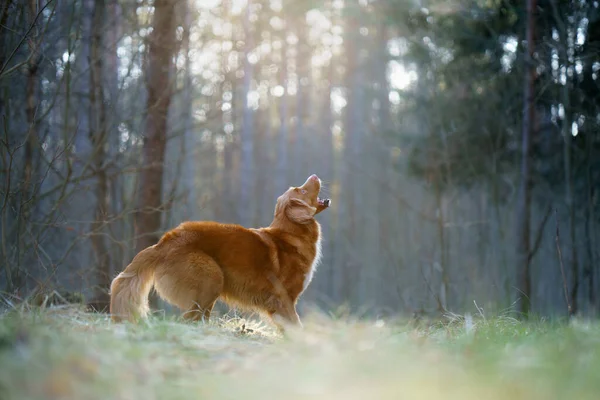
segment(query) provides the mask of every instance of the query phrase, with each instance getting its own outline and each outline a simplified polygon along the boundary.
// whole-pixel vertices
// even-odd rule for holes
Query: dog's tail
[[[110,304],[110,313],[113,321],[118,322],[124,320],[133,321],[146,316],[149,310],[148,299],[148,295],[154,284],[154,273],[161,257],[154,245],[143,250],[136,255],[132,261],[112,282],[110,291],[111,295]]]

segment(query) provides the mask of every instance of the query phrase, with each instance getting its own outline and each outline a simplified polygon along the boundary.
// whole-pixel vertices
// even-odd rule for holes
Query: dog
[[[233,224],[223,224],[215,222],[185,222],[164,234],[158,243],[139,252],[128,266],[111,282],[110,317],[115,322],[126,320],[133,322],[145,317],[149,311],[148,295],[153,286],[161,298],[181,309],[185,319],[208,321],[216,301],[220,299],[229,305],[260,313],[282,330],[285,325],[302,326],[296,307],[297,301],[310,283],[321,255],[321,229],[314,217],[331,205],[330,199],[320,199],[321,181],[316,175],[311,175],[302,186],[290,188],[277,199],[273,220],[270,226],[256,229]]]

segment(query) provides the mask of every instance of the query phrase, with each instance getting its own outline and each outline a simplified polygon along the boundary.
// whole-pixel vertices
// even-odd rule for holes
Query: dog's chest
[[[313,278],[314,273],[316,270],[321,258],[321,241],[320,236],[315,245],[315,257],[307,272],[305,273],[302,291],[306,290]]]

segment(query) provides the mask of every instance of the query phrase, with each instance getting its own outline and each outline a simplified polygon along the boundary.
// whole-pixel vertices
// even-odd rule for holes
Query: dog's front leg
[[[303,328],[302,324],[297,313],[294,313],[295,316],[290,316],[284,313],[274,312],[276,313],[271,314],[271,319],[277,328],[281,333],[285,333],[287,329],[290,330],[296,328]]]
[[[303,326],[301,321],[295,309],[292,309],[292,311],[284,310],[280,310],[273,313],[271,317],[277,325],[289,325],[298,327],[302,328]]]
[[[292,302],[288,299],[282,299],[275,295],[269,302],[270,307],[268,313],[270,318],[280,331],[284,332],[286,327],[290,327],[303,328],[302,323]]]

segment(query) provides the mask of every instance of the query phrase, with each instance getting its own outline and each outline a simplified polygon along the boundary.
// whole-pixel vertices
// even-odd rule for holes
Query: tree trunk
[[[281,194],[290,185],[286,182],[289,179],[288,174],[288,103],[288,85],[287,42],[284,34],[282,38],[281,55],[281,67],[279,73],[279,83],[283,86],[284,90],[279,103],[279,109],[280,123],[277,152],[278,160],[278,166],[276,176],[276,182],[275,189],[276,193]]]
[[[326,79],[328,83],[323,93],[321,117],[322,121],[323,143],[323,160],[324,164],[322,173],[325,181],[332,183],[334,182],[334,171],[333,166],[334,154],[332,128],[334,121],[331,102],[331,94],[334,86],[335,68],[335,62],[333,54],[327,69]],[[330,236],[332,232],[331,228],[333,219],[332,210],[321,214],[322,234],[324,238],[323,250],[324,262],[328,269],[327,279],[322,286],[322,292],[329,294],[330,298],[328,300],[336,301],[336,271],[333,267],[334,265],[335,243]],[[332,190],[331,184],[326,189]]]
[[[253,48],[250,16],[252,7],[252,1],[248,0],[244,20],[245,48],[243,62],[244,75],[243,80],[243,87],[242,102],[243,110],[241,136],[241,149],[240,200],[238,206],[241,225],[248,226],[252,223],[252,215],[254,210],[253,203],[251,196],[252,192],[252,188],[255,184],[254,169],[254,150],[253,146],[254,136],[254,117],[253,113],[248,102],[248,94],[250,93],[253,76],[253,66],[249,60],[250,53]]]
[[[177,2],[173,0],[156,0],[154,4],[153,30],[149,37],[149,49],[146,81],[147,89],[147,111],[144,142],[143,147],[143,168],[140,175],[137,210],[135,216],[136,253],[156,243],[159,238],[159,230],[161,226],[161,199],[163,184],[163,165],[165,154],[167,126],[167,117],[172,94],[171,89],[170,73],[172,68],[172,59],[175,46],[175,20],[174,7]]]
[[[105,84],[107,91],[105,98],[107,102],[106,131],[108,146],[107,158],[112,166],[112,171],[119,171],[122,167],[121,163],[122,157],[120,149],[121,143],[120,134],[117,128],[118,123],[121,119],[121,110],[118,106],[119,98],[119,59],[117,53],[118,43],[122,33],[122,21],[120,4],[118,0],[109,0],[107,4],[107,17],[110,22],[111,29],[107,29],[104,35],[105,40],[104,51],[106,63],[105,74]],[[124,205],[122,200],[124,180],[120,173],[108,180],[110,201],[109,212],[112,216],[121,215]],[[110,235],[115,241],[124,241],[127,237],[125,225],[125,218],[111,220],[107,227]],[[124,257],[124,250],[119,246],[111,246],[109,251],[111,259],[111,267],[120,266]]]
[[[438,311],[442,313],[448,310],[449,284],[449,278],[447,262],[447,245],[445,225],[445,219],[443,195],[439,182],[440,178],[436,178],[435,191],[437,222],[437,235],[440,253],[439,254],[439,265],[441,272],[441,281],[438,302]]]
[[[531,188],[531,139],[535,115],[534,104],[535,99],[534,92],[535,66],[533,62],[534,46],[534,21],[535,0],[527,0],[527,16],[526,39],[527,45],[524,91],[522,138],[521,182],[519,188],[516,215],[516,253],[518,273],[518,304],[520,313],[524,317],[528,317],[531,306],[531,279],[529,253],[530,249],[530,218]]]
[[[345,274],[345,292],[343,297],[356,300],[363,297],[365,287],[363,277],[364,272],[361,267],[362,257],[361,225],[362,195],[361,191],[355,184],[363,171],[360,167],[362,140],[364,129],[364,115],[366,108],[364,102],[364,80],[363,67],[361,59],[362,40],[359,31],[361,25],[358,16],[361,6],[358,1],[345,3],[349,17],[349,27],[344,39],[347,61],[346,68],[345,85],[347,89],[346,99],[347,103],[344,112],[344,156],[346,164],[343,169],[342,186],[342,197],[344,201],[340,203],[339,215],[344,223],[338,227],[336,240],[347,244],[343,249],[348,256],[344,256],[345,260],[340,260]]]
[[[298,18],[297,25],[298,42],[296,48],[297,91],[296,96],[296,113],[297,121],[294,134],[293,159],[294,171],[293,182],[302,182],[308,175],[308,157],[311,152],[310,143],[307,137],[307,130],[306,126],[308,98],[310,94],[309,82],[310,64],[311,60],[310,53],[308,46],[307,28],[304,14],[301,14],[300,18]],[[292,183],[296,185],[300,183]]]
[[[17,243],[19,247],[16,252],[18,259],[8,286],[8,292],[21,289],[24,283],[24,275],[22,269],[22,265],[21,254],[25,246],[24,239],[24,230],[28,222],[30,215],[30,200],[33,193],[32,183],[34,178],[36,166],[34,154],[37,150],[39,134],[36,117],[38,105],[39,67],[40,58],[38,46],[38,28],[36,27],[32,32],[33,34],[29,42],[29,46],[30,58],[27,64],[26,75],[26,116],[28,129],[26,139],[24,145],[24,163],[18,215],[18,227],[17,234],[19,239]],[[32,25],[38,12],[38,5],[36,0],[29,0],[28,4],[29,22]]]
[[[193,88],[191,67],[190,46],[190,33],[192,26],[193,20],[191,11],[187,2],[181,5],[184,13],[184,26],[181,45],[185,60],[184,82],[183,93],[183,104],[184,109],[182,118],[184,131],[181,141],[181,155],[184,159],[183,174],[183,187],[185,192],[184,209],[184,219],[190,219],[195,215],[198,204],[198,194],[196,190],[196,176],[198,165],[196,154],[197,154],[199,142],[193,128],[192,108],[193,100]]]
[[[369,195],[364,200],[366,209],[389,210],[389,198],[386,194],[386,186],[391,180],[391,166],[388,162],[389,149],[385,142],[385,138],[390,135],[393,128],[391,118],[389,96],[389,85],[387,77],[387,66],[389,59],[387,44],[388,38],[387,23],[384,19],[384,9],[375,10],[382,20],[372,27],[377,31],[370,40],[371,48],[369,77],[376,85],[371,96],[366,100],[366,104],[372,104],[377,103],[378,107],[370,106],[369,120],[371,125],[366,129],[368,137],[368,144],[362,147],[369,150],[367,157],[371,161],[362,165],[368,168]],[[383,232],[389,232],[390,221],[389,215],[380,212],[365,221],[365,229],[368,225],[364,242],[368,248],[365,254],[367,260],[371,261],[380,268],[369,268],[370,276],[369,282],[373,285],[386,279],[385,274],[392,269],[384,267],[388,264],[386,257],[386,243],[388,235]],[[393,289],[389,287],[389,292],[377,291],[378,299],[384,302],[386,295]],[[372,292],[374,286],[370,286],[367,291]]]
[[[375,65],[375,70],[377,73],[377,80],[378,86],[377,94],[379,105],[378,117],[380,134],[382,135],[386,135],[390,134],[393,128],[390,110],[391,108],[389,98],[390,87],[387,78],[387,68],[389,60],[389,55],[387,46],[388,42],[388,32],[386,22],[380,22],[377,27],[377,32],[376,43],[378,52],[376,57],[374,57]]]
[[[89,112],[90,130],[89,134],[92,145],[92,163],[97,176],[95,189],[96,205],[94,219],[91,225],[91,244],[96,257],[96,280],[94,306],[97,311],[103,311],[108,305],[109,300],[108,291],[111,282],[110,265],[110,259],[106,241],[105,228],[106,218],[108,211],[108,184],[105,166],[107,137],[106,110],[105,101],[103,63],[104,58],[103,47],[104,43],[103,36],[106,19],[106,5],[105,0],[95,0],[92,17],[92,26],[90,50],[90,108]]]
[[[589,290],[588,295],[588,300],[592,315],[596,315],[599,309],[597,302],[598,297],[596,290],[596,266],[598,259],[598,247],[596,235],[595,199],[596,193],[592,177],[593,171],[593,143],[589,138],[586,142],[586,175],[587,197],[587,203],[585,207],[585,219],[586,223],[585,228],[586,235],[587,269],[586,273],[587,277]]]
[[[572,156],[572,136],[570,120],[570,109],[569,78],[567,73],[566,82],[563,88],[563,96],[564,118],[562,127],[562,131],[564,142],[564,147],[563,151],[564,161],[565,187],[565,203],[568,213],[568,223],[569,229],[567,245],[570,251],[568,262],[571,271],[570,310],[570,315],[577,313],[578,306],[577,301],[578,297],[579,279],[579,273],[577,251],[577,246],[575,224],[575,210],[573,196],[572,167],[571,154]],[[566,71],[568,71],[569,66],[566,48],[564,50],[564,59]],[[568,46],[567,40],[565,40],[562,46]]]
[[[272,220],[273,205],[274,207],[272,192],[272,178],[264,172],[270,170],[271,161],[270,161],[273,137],[272,133],[273,97],[267,91],[264,107],[262,104],[259,112],[260,124],[257,130],[256,141],[257,145],[254,157],[254,164],[259,172],[255,178],[256,183],[253,192],[253,196],[256,200],[256,206],[255,215],[252,226],[267,224]],[[268,81],[271,88],[272,81],[270,72],[263,68],[257,81]],[[272,45],[272,36],[270,32],[263,33],[265,42]],[[265,59],[264,63],[269,63],[273,60]]]
[[[216,194],[213,207],[215,218],[221,221],[225,221],[229,216],[230,212],[231,190],[232,185],[231,180],[231,152],[230,134],[227,133],[224,128],[227,123],[231,122],[231,118],[227,118],[232,114],[232,108],[225,112],[222,105],[225,103],[224,96],[227,91],[233,96],[233,80],[235,78],[228,66],[229,49],[225,47],[226,40],[223,40],[220,51],[220,69],[223,73],[224,77],[218,88],[218,107],[217,111],[218,115],[217,120],[221,127],[217,131],[222,139],[222,144],[220,158],[216,171],[217,175],[215,176],[216,188]],[[225,21],[229,16],[230,2],[226,0],[223,0],[221,6],[222,17]],[[228,39],[235,44],[235,35],[233,29],[231,35]]]

